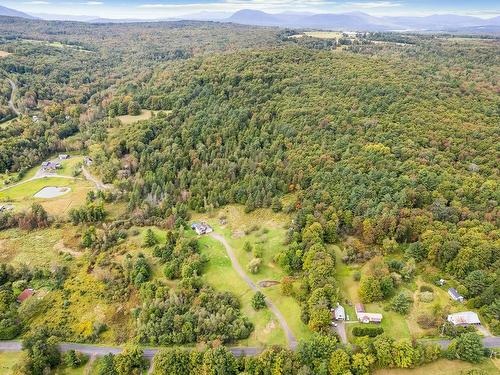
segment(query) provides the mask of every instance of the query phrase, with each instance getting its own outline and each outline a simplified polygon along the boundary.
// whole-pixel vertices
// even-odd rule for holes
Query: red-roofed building
[[[18,296],[17,301],[17,302],[21,303],[30,297],[34,294],[34,290],[32,289],[26,289]]]

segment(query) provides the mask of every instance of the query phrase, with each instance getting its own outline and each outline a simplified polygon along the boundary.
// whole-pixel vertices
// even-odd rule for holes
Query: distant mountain
[[[449,14],[435,15],[420,17],[377,17],[361,12],[354,12],[338,14],[311,14],[289,13],[269,14],[263,11],[247,10],[240,10],[235,13],[224,21],[250,25],[311,28],[320,29],[327,29],[351,31],[389,31],[393,30],[434,31],[441,31],[467,29],[477,29],[484,26],[494,26],[500,24],[500,17],[485,19],[469,16],[464,16]],[[491,27],[487,29],[495,29]]]
[[[36,19],[36,17],[34,17],[28,14],[9,8],[2,6],[0,6],[0,16],[16,17],[30,19]]]
[[[286,20],[288,16],[284,15],[280,18],[262,11],[245,9],[236,12],[230,17],[225,21],[242,24],[255,25],[278,26],[289,23]]]

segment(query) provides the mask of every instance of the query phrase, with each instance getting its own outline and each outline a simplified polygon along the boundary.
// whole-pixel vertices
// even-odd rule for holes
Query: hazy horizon
[[[260,10],[270,13],[290,12],[337,13],[360,11],[377,16],[423,16],[435,14],[453,14],[474,16],[484,18],[490,18],[500,15],[500,5],[499,1],[479,0],[474,2],[466,1],[431,1],[401,0],[377,1],[281,0],[181,0],[174,1],[158,0],[133,0],[129,1],[115,0],[90,1],[80,0],[71,1],[65,0],[36,0],[16,1],[0,1],[0,5],[31,14],[83,16],[118,19],[129,18],[151,19],[186,16],[195,13],[204,12],[225,14],[244,9]]]

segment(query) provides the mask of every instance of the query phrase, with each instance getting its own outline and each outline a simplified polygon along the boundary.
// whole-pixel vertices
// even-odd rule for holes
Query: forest
[[[17,374],[43,374],[58,368],[82,367],[88,359],[81,352],[59,352],[57,342],[128,345],[124,353],[102,357],[96,364],[96,374],[138,374],[147,369],[141,346],[162,347],[153,360],[155,374],[365,374],[384,368],[414,368],[445,359],[479,363],[491,354],[473,329],[452,326],[444,321],[448,311],[441,307],[417,316],[418,326],[432,329],[451,342],[446,349],[416,337],[392,337],[381,327],[354,327],[346,345],[332,327],[332,309],[347,300],[339,269],[353,267],[359,301],[368,304],[380,303],[386,310],[406,317],[415,301],[408,291],[425,300],[435,290],[419,283],[423,279],[432,285],[444,277],[466,300],[464,307],[478,311],[485,326],[494,335],[500,335],[499,139],[500,103],[498,88],[500,45],[498,38],[457,38],[446,35],[366,33],[347,39],[291,38],[302,30],[285,30],[206,22],[179,22],[87,25],[82,23],[17,20],[0,17],[0,49],[9,53],[0,58],[0,69],[19,86],[13,99],[23,115],[0,126],[0,181],[6,187],[33,175],[33,167],[59,153],[78,153],[93,161],[85,167],[107,187],[91,191],[64,216],[51,215],[38,203],[23,211],[0,212],[1,245],[16,236],[56,236],[54,257],[42,265],[0,262],[0,340],[22,339],[24,354]],[[268,211],[287,216],[278,247],[269,264],[284,274],[275,290],[298,306],[297,315],[309,334],[294,347],[268,345],[257,356],[235,357],[228,347],[253,339],[259,329],[255,316],[267,314],[266,293],[252,292],[250,297],[216,288],[207,274],[213,266],[213,244],[189,230],[193,216],[227,221],[214,213],[230,205],[242,206],[245,214]],[[247,267],[253,275],[265,266],[263,244],[246,244],[243,250],[254,257]],[[7,118],[10,84],[0,82],[0,117]],[[18,302],[19,293],[31,286],[48,292],[44,297]],[[78,314],[98,304],[97,315],[84,321]],[[139,121],[124,122],[146,111],[151,115]],[[249,236],[255,228],[231,235]],[[83,180],[81,165],[75,178]],[[270,228],[261,228],[265,238]]]

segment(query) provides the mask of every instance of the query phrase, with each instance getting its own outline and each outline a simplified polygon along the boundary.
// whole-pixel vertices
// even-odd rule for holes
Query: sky
[[[374,15],[400,15],[417,16],[448,13],[477,16],[487,18],[500,15],[500,0],[404,0],[268,0],[0,0],[0,5],[34,14],[84,15],[108,18],[143,18],[148,19],[174,17],[201,12],[226,12],[231,13],[241,9],[249,9],[262,10],[270,13],[291,12],[337,13],[355,11],[361,11]]]

